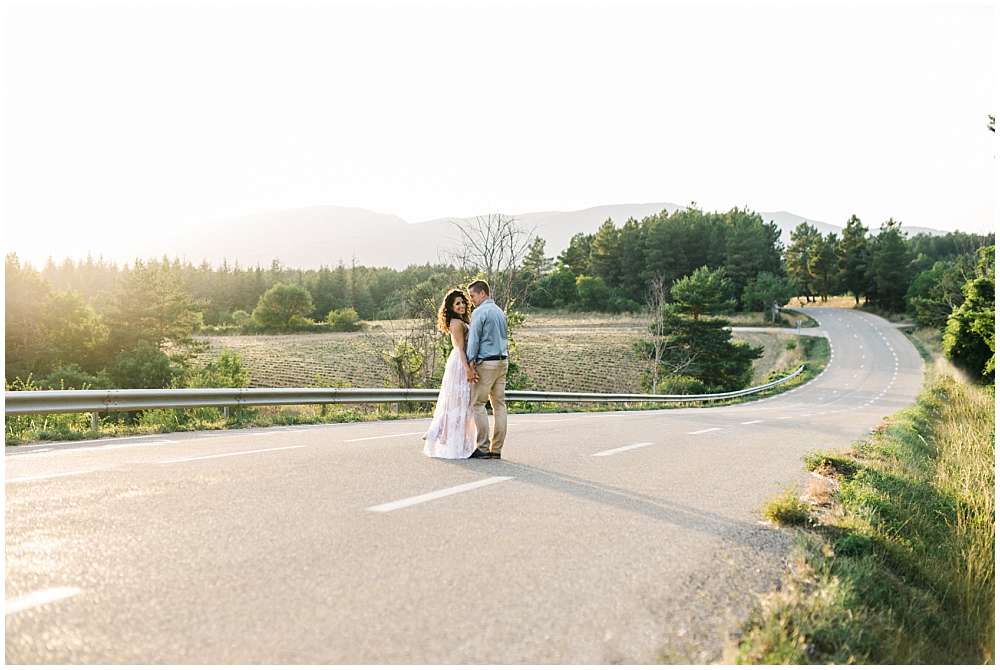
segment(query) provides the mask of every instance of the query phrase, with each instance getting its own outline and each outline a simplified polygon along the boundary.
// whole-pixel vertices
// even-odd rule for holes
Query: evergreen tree
[[[609,286],[616,286],[620,284],[622,259],[621,254],[621,237],[620,232],[610,218],[603,223],[595,234],[591,244],[590,268],[593,274],[599,277]]]
[[[901,228],[901,224],[891,219],[881,225],[880,231],[871,244],[871,256],[869,286],[869,292],[875,294],[867,296],[880,308],[895,312],[903,312],[905,308],[905,297],[910,279],[908,270],[910,257]]]
[[[706,267],[701,267],[688,276],[682,278],[675,282],[670,291],[672,297],[681,310],[691,315],[694,320],[698,320],[700,316],[715,314],[735,309],[735,301],[732,297],[732,285],[727,278],[725,269],[710,270]]]
[[[668,288],[677,279],[689,273],[689,263],[685,250],[685,231],[681,219],[683,215],[669,216],[665,211],[658,215],[644,219],[642,225],[645,234],[642,236],[643,250],[642,256],[643,266],[641,274],[642,286],[647,285],[657,277],[662,277]]]
[[[741,296],[748,283],[762,271],[777,275],[782,273],[783,267],[781,256],[780,230],[773,222],[765,224],[759,214],[734,208],[723,217],[727,227],[724,265],[729,279],[733,285],[734,295]]]
[[[790,238],[790,244],[785,254],[787,275],[796,283],[798,295],[803,295],[812,303],[814,292],[814,281],[809,269],[809,261],[813,247],[821,237],[817,229],[807,222],[802,222],[792,232]]]
[[[854,296],[856,305],[860,302],[860,298],[866,287],[866,272],[869,261],[867,231],[858,217],[852,214],[843,231],[837,248],[838,268],[840,275],[840,285]]]
[[[727,328],[728,324],[724,319],[696,319],[686,316],[678,305],[670,304],[665,309],[663,357],[661,369],[664,376],[681,375],[699,380],[711,391],[737,390],[748,387],[752,379],[752,362],[763,355],[763,347],[754,347],[744,342],[732,342],[732,332]]]
[[[594,238],[593,234],[576,233],[571,239],[569,244],[565,250],[558,256],[558,260],[576,276],[591,274],[591,245]]]
[[[533,240],[525,257],[522,264],[524,270],[536,281],[553,270],[553,259],[545,256],[545,240],[537,235]]]
[[[773,274],[769,272],[762,272],[749,282],[744,290],[742,298],[743,304],[746,309],[767,312],[771,310],[772,305],[776,304],[780,307],[786,304],[795,294],[795,283],[786,277]]]
[[[184,288],[177,273],[154,262],[148,264],[137,260],[134,268],[124,274],[119,289],[115,292],[113,304],[106,320],[109,329],[112,350],[116,352],[134,349],[139,342],[147,342],[157,348],[167,345],[180,346],[191,345],[193,332],[201,324],[203,304],[196,303]]]
[[[808,271],[811,278],[815,292],[821,296],[824,302],[837,290],[838,269],[837,258],[837,237],[835,233],[829,233],[825,238],[821,236],[816,239],[809,251],[808,266]]]
[[[647,284],[644,279],[644,273],[646,262],[644,255],[644,239],[646,228],[633,218],[629,218],[623,226],[620,232],[621,249],[620,276],[620,287],[623,294],[633,301],[640,302],[644,300]]]

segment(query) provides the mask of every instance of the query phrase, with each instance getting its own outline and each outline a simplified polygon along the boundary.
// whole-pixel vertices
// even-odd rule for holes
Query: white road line
[[[75,596],[82,592],[79,588],[71,587],[58,587],[32,593],[5,601],[5,616],[7,616],[28,609],[40,606]]]
[[[396,434],[375,436],[360,438],[349,439],[343,441],[346,443],[382,439],[392,438],[405,436],[424,435],[426,431],[424,432],[416,432]]]
[[[98,471],[93,469],[86,470],[82,470],[43,475],[21,477],[5,480],[6,484],[18,483],[43,480],[70,476],[88,473]]]
[[[492,477],[424,494],[374,506],[367,508],[367,511],[380,512],[388,512],[412,506],[440,498],[472,490],[493,484],[509,480],[514,477]]]
[[[654,443],[645,442],[643,443],[638,443],[604,451],[598,452],[592,455],[597,457],[606,456],[652,445]]]
[[[763,420],[755,420],[751,421],[741,422],[741,425],[747,425],[763,423]]]
[[[702,430],[687,433],[690,435],[697,435],[715,431],[720,431],[721,428],[716,427],[714,428],[710,428]]]
[[[124,448],[139,447],[160,444],[173,443],[178,442],[175,440],[165,439],[143,442],[138,442],[132,443],[79,448],[63,450],[67,453],[73,453],[119,449]]]
[[[300,448],[304,448],[305,445],[296,445],[290,446],[237,452],[231,452],[211,455],[159,461],[158,464],[168,464],[191,461],[202,460],[250,454],[260,453]]]

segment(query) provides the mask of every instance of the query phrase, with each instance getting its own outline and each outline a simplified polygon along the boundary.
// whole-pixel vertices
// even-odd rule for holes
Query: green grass
[[[399,403],[400,409],[394,409],[394,405],[344,406],[274,406],[232,411],[227,420],[219,409],[212,407],[179,410],[173,409],[147,410],[132,418],[122,413],[101,415],[97,431],[91,430],[90,413],[43,415],[8,417],[5,427],[5,445],[9,446],[48,441],[74,441],[124,436],[150,435],[164,433],[294,425],[309,425],[390,420],[429,417],[432,413],[428,403],[420,403],[425,407],[407,408],[407,403]]]
[[[806,466],[840,483],[829,504],[812,506],[820,525],[801,531],[793,565],[780,591],[767,595],[745,625],[732,660],[741,663],[896,663],[989,663],[993,661],[994,631],[995,556],[994,443],[995,424],[993,387],[976,387],[948,376],[931,375],[917,405],[894,416],[867,441],[856,444],[850,454],[810,454]],[[778,508],[788,507],[786,494]]]
[[[787,526],[794,526],[805,525],[811,520],[811,510],[810,505],[800,499],[794,490],[789,490],[770,501],[763,507],[763,515],[768,519],[780,525]]]

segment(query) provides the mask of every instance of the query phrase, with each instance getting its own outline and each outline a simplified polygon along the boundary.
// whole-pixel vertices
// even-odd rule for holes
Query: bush
[[[799,499],[793,488],[780,496],[768,502],[765,506],[763,512],[766,518],[780,525],[790,526],[807,524],[810,519],[810,508],[808,504]]]
[[[706,392],[706,387],[703,382],[694,377],[682,375],[671,375],[659,381],[655,392],[658,394],[671,395],[691,395],[702,394]]]
[[[263,328],[277,330],[294,329],[310,322],[305,317],[314,310],[311,294],[306,289],[298,286],[277,283],[265,292],[261,297],[252,315],[253,322]]]
[[[614,313],[621,313],[625,312],[632,313],[636,313],[642,311],[642,307],[639,303],[632,299],[622,295],[618,291],[612,290],[610,298],[608,302],[608,310]]]
[[[208,362],[204,366],[189,373],[186,386],[190,388],[244,388],[250,386],[250,373],[242,366],[242,361],[239,354],[232,350],[227,349],[222,351],[216,359]]]
[[[333,328],[333,330],[340,332],[350,332],[360,330],[361,326],[358,313],[355,309],[351,307],[340,309],[332,310],[326,315],[326,320]]]
[[[580,308],[584,310],[595,311],[603,311],[607,310],[610,296],[610,291],[602,278],[582,275],[576,278],[576,286],[577,298]]]
[[[796,287],[790,279],[767,272],[761,272],[747,284],[743,291],[742,298],[744,307],[750,310],[767,312],[775,302],[780,306],[784,305],[794,296]]]
[[[174,378],[181,373],[181,369],[172,364],[168,356],[157,347],[147,342],[140,342],[134,349],[122,352],[116,356],[110,370],[110,379],[114,388],[169,388]]]
[[[251,315],[244,310],[235,310],[232,314],[230,320],[232,324],[242,327],[250,324],[251,320]]]
[[[69,389],[79,390],[107,388],[111,386],[111,381],[104,370],[96,375],[83,370],[77,363],[62,365],[38,380],[39,388],[60,389],[58,390]]]

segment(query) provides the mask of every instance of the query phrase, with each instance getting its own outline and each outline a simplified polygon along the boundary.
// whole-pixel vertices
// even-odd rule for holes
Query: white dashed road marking
[[[367,508],[368,511],[379,512],[388,512],[412,506],[440,498],[472,490],[493,484],[513,479],[513,477],[491,477],[486,479],[476,481],[436,491]]]
[[[15,478],[6,480],[6,484],[18,483],[43,480],[84,474],[97,471],[92,469],[84,470],[42,475],[30,476]]]
[[[409,432],[411,433],[406,433],[374,436],[344,440],[345,443],[351,443],[355,442],[399,437],[421,435],[426,434],[423,432]]]
[[[593,456],[606,456],[652,445],[654,443],[643,442],[603,451],[593,454]]]
[[[715,431],[719,431],[722,429],[717,427],[715,428],[710,428],[702,430],[687,433],[690,435],[697,435]]]
[[[301,448],[304,448],[305,445],[295,445],[282,447],[226,453],[203,456],[174,459],[159,461],[158,464],[168,464],[193,461],[219,458],[242,455],[253,454]]]
[[[72,587],[58,587],[32,593],[5,601],[5,616],[7,616],[28,609],[34,608],[78,595],[82,591],[78,588]]]

